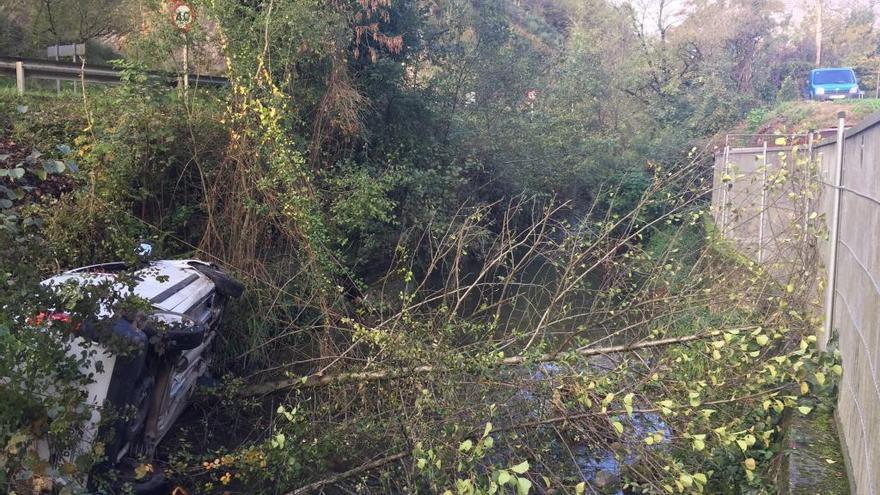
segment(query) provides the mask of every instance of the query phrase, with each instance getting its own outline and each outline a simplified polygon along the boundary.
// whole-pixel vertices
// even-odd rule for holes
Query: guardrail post
[[[825,298],[825,316],[823,324],[824,333],[819,341],[820,348],[824,349],[831,336],[833,325],[836,285],[837,259],[837,252],[840,224],[841,191],[843,167],[845,112],[838,112],[838,120],[835,173],[833,179],[833,196],[828,265],[827,284]]]
[[[16,77],[16,81],[17,91],[19,96],[23,96],[25,91],[25,82],[24,69],[23,62],[19,61],[15,61]]]

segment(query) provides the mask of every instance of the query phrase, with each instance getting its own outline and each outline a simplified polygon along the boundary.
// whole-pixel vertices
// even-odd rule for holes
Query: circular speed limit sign
[[[179,29],[185,31],[189,30],[195,19],[195,12],[191,6],[183,2],[176,2],[171,5],[172,19],[173,24]]]

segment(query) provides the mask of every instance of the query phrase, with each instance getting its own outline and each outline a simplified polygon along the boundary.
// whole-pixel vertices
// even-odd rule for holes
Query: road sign
[[[173,24],[179,29],[183,31],[188,31],[194,22],[195,20],[195,10],[189,5],[182,1],[176,1],[171,5],[172,20]]]
[[[56,59],[59,57],[72,57],[76,55],[82,56],[85,55],[85,44],[69,44],[67,45],[54,45],[47,47],[47,57]]]

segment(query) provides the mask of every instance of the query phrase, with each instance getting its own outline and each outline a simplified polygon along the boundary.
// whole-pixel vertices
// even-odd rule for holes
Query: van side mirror
[[[140,260],[145,261],[149,260],[152,256],[153,252],[153,247],[150,243],[146,242],[141,242],[135,251],[137,256]]]

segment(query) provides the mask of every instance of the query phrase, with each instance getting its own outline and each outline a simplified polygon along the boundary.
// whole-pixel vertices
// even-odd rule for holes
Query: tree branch
[[[301,487],[285,494],[286,495],[304,495],[319,489],[327,485],[335,483],[343,479],[348,478],[395,461],[403,458],[409,454],[405,452],[401,452],[390,456],[375,460],[345,472],[337,474]]]
[[[248,396],[263,395],[293,388],[312,388],[344,383],[380,381],[436,372],[446,370],[443,366],[423,365],[412,368],[343,373],[328,375],[311,374],[300,378],[291,378],[270,382],[256,384],[246,387],[241,391],[239,395]],[[569,353],[583,357],[628,352],[689,342],[718,336],[722,334],[722,330],[714,330],[681,337],[674,337],[629,344],[596,348],[581,348]],[[509,366],[556,361],[567,354],[558,352],[550,354],[543,354],[533,357],[520,355],[505,358],[497,363],[503,366]],[[738,330],[750,329],[755,327],[738,328]]]

